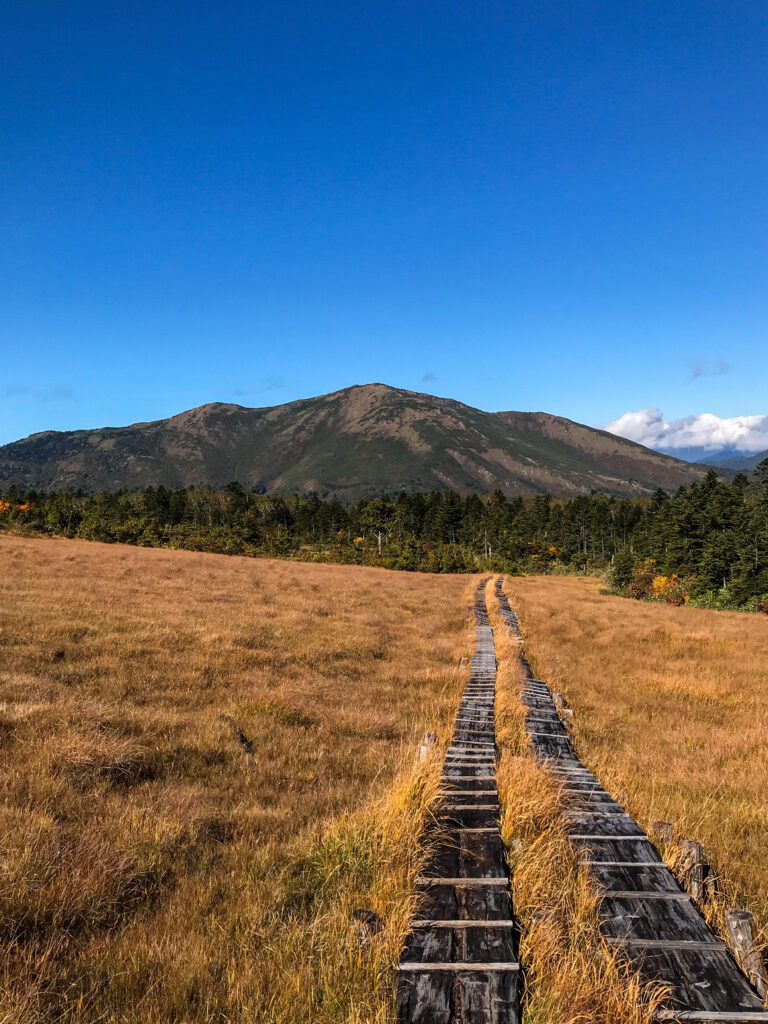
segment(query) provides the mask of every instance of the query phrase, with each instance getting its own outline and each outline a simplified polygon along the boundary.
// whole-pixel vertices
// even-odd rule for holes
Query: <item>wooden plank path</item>
[[[520,987],[517,926],[513,918],[507,864],[501,836],[495,760],[495,699],[496,665],[493,633],[488,620],[483,585],[479,586],[475,599],[475,650],[471,662],[471,677],[463,694],[451,742],[444,762],[437,820],[439,840],[418,884],[422,892],[418,919],[414,920],[398,969],[397,992],[397,1020],[404,1024],[520,1024]]]
[[[495,586],[502,618],[519,644],[524,673],[523,700],[527,706],[526,725],[535,756],[557,781],[563,784],[564,812],[570,841],[579,852],[600,892],[599,916],[602,935],[646,981],[660,982],[670,988],[668,1007],[661,1012],[658,1019],[749,1023],[768,1020],[768,1012],[723,942],[712,932],[691,898],[682,889],[646,835],[579,760],[545,682],[535,679],[522,649],[522,639],[517,619],[505,596],[501,577]]]

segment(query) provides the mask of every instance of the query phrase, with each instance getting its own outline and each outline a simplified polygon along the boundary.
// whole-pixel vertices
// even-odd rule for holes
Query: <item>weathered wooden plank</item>
[[[476,796],[479,792],[484,795],[499,794],[495,784],[492,788],[457,789],[443,790],[439,790],[436,796],[458,796],[469,795]],[[486,780],[476,780],[482,782]]]
[[[475,811],[498,810],[499,805],[497,801],[493,803],[458,803],[447,801],[443,801],[442,806],[445,810],[456,811]]]
[[[487,777],[486,775],[446,775],[443,773],[440,777],[443,781],[448,780],[452,782],[459,782],[465,779],[469,779],[475,782],[491,782],[496,785],[496,779]]]
[[[736,1024],[749,1024],[753,1022],[768,1021],[768,1011],[741,1012],[737,1011],[676,1011],[673,1016],[659,1016],[658,1020],[669,1020],[670,1024],[674,1021],[711,1022],[736,1022]]]
[[[564,807],[563,814],[568,821],[577,822],[588,818],[597,819],[602,819],[619,818],[632,821],[630,817],[619,805],[615,805],[618,810],[612,810],[609,805],[604,805],[601,810],[590,811],[574,807]]]
[[[453,830],[444,841],[437,845],[429,863],[430,876],[438,876],[451,878],[473,876],[480,878],[500,877],[506,874],[506,862],[505,851],[500,830],[490,831]]]
[[[401,962],[398,966],[398,971],[438,971],[442,970],[459,972],[518,971],[521,967],[517,961],[507,962],[473,962],[469,961],[457,962],[453,961],[423,962],[415,961],[411,962]]]
[[[713,950],[726,950],[726,945],[722,941],[714,940],[709,941],[701,940],[675,940],[626,937],[604,936],[605,941],[612,945],[630,948],[654,949],[661,949],[679,951],[692,951],[697,952]]]
[[[441,776],[441,788],[438,792],[437,796],[461,796],[482,794],[491,797],[499,797],[495,778],[491,776],[481,777],[470,777],[452,778],[448,776]]]
[[[490,927],[462,928],[432,927],[433,926],[412,927],[401,962],[408,963],[505,963],[515,960],[515,931]]]
[[[607,840],[617,838],[640,837],[650,845],[650,840],[634,820],[629,817],[623,818],[617,818],[614,814],[600,819],[591,818],[572,824],[573,832],[569,826],[569,838],[574,839],[583,834],[589,838],[603,838]]]
[[[451,1024],[455,1021],[470,1024],[520,1024],[518,972],[511,971],[471,972],[422,972],[400,974],[397,995],[397,1024]]]
[[[482,887],[489,886],[508,886],[509,880],[506,876],[485,878],[479,877],[447,877],[417,876],[414,883],[418,886],[446,885],[463,887],[476,886]]]
[[[740,966],[760,995],[764,1000],[768,992],[768,975],[759,936],[759,930],[753,914],[748,911],[740,909],[728,909],[724,915],[730,943]]]
[[[423,918],[451,920],[459,919],[466,920],[485,919],[506,920],[512,916],[512,905],[508,887],[491,886],[479,887],[480,886],[428,886],[421,889],[419,901],[419,916]]]
[[[693,949],[681,950],[657,948],[622,952],[644,980],[657,981],[670,986],[672,991],[671,1006],[682,1011],[701,1010],[737,1012],[764,1011],[764,1007],[726,949],[698,951]]]
[[[600,926],[601,932],[607,941],[633,944],[656,945],[672,944],[669,948],[675,948],[675,943],[682,943],[681,948],[686,948],[692,943],[713,944],[724,947],[724,943],[715,937],[691,900],[685,901],[653,901],[616,898],[611,900],[610,912],[605,910],[605,903],[601,901]]]
[[[688,894],[683,892],[667,892],[655,890],[612,890],[608,889],[599,892],[597,897],[603,900],[608,899],[635,900],[668,900],[689,901],[693,898]]]
[[[582,859],[581,863],[594,868],[618,867],[634,869],[635,868],[648,868],[664,870],[668,870],[667,865],[661,861],[643,861],[639,860],[635,861],[627,861],[605,860],[607,861]]]
[[[569,841],[573,841],[584,840],[593,842],[603,840],[615,840],[617,837],[613,835],[603,834],[573,834],[569,833],[568,836]],[[622,841],[632,841],[649,842],[648,838],[644,835],[626,835],[621,837]]]
[[[497,928],[507,928],[512,929],[517,927],[517,922],[512,919],[504,920],[447,920],[432,919],[428,920],[414,920],[411,927],[418,928],[428,927],[435,928],[488,928],[492,927]]]

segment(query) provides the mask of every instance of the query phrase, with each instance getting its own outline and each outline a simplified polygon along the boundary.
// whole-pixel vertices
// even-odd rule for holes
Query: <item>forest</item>
[[[272,496],[247,491],[236,481],[218,492],[206,487],[148,488],[143,493],[41,493],[10,487],[0,501],[0,528],[100,541],[244,555],[374,565],[395,569],[435,572],[573,573],[604,574],[612,590],[631,597],[725,608],[768,609],[768,463],[766,459],[749,478],[740,474],[728,483],[711,470],[701,481],[670,494],[660,489],[648,499],[622,499],[593,493],[563,500],[548,496],[508,499],[499,491],[487,496],[463,496],[450,491],[384,496],[346,506],[336,499],[322,500],[317,494]]]

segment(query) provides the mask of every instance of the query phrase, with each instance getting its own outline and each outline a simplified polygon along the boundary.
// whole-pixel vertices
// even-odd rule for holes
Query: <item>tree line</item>
[[[700,481],[670,494],[660,489],[649,499],[623,499],[593,493],[564,500],[547,496],[507,499],[499,490],[487,496],[463,496],[450,491],[383,496],[349,505],[316,495],[266,496],[233,483],[219,491],[207,487],[149,488],[140,493],[45,493],[9,487],[0,502],[1,527],[83,539],[234,554],[362,564],[428,572],[605,573],[615,592],[676,603],[690,602],[718,607],[754,607],[768,599],[768,459],[749,478],[740,474],[730,483],[711,471]]]

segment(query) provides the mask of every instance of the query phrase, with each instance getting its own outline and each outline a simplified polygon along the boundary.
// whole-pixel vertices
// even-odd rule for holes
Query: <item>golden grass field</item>
[[[427,801],[434,791],[440,754],[417,766],[417,748],[423,731],[440,723],[445,737],[468,673],[458,669],[475,579],[156,550],[8,536],[0,537],[0,769],[2,842],[0,888],[0,1021],[7,1022],[314,1022],[383,1020],[391,1010],[391,967],[407,924],[409,881],[418,866],[417,838]],[[373,907],[390,925],[363,950],[348,918],[357,906]],[[221,714],[230,715],[255,748],[248,756]]]
[[[615,797],[628,793],[627,808],[645,828],[658,818],[673,823],[678,837],[699,839],[726,889],[725,904],[752,909],[765,930],[768,926],[768,616],[638,602],[602,594],[599,580],[570,577],[506,578],[505,592],[519,616],[527,653],[538,676],[565,694],[575,711],[575,744],[582,758]],[[664,853],[673,863],[675,851],[672,846]]]
[[[0,538],[0,788],[0,1024],[214,1022],[381,1024],[392,1019],[393,968],[414,907],[412,880],[425,854],[417,842],[437,788],[442,753],[468,671],[457,666],[474,639],[468,612],[478,578],[401,573],[360,567],[304,564],[5,535]],[[750,908],[768,925],[767,679],[768,617],[633,602],[600,594],[600,581],[573,577],[533,577],[506,580],[536,674],[565,693],[575,710],[575,742],[583,759],[646,828],[657,818],[673,822],[680,837],[699,838],[724,879],[728,902]],[[557,814],[558,796],[526,750],[516,645],[508,640],[489,581],[486,597],[497,638],[499,778],[505,840],[512,846],[513,894],[524,932],[521,954],[527,970],[526,1024],[645,1024],[653,1003],[603,955],[592,892],[570,849]],[[384,930],[363,945],[350,919],[358,907],[372,907],[387,921]],[[416,757],[426,729],[438,731],[442,743],[424,763]],[[222,714],[230,717],[254,747],[249,755]]]

